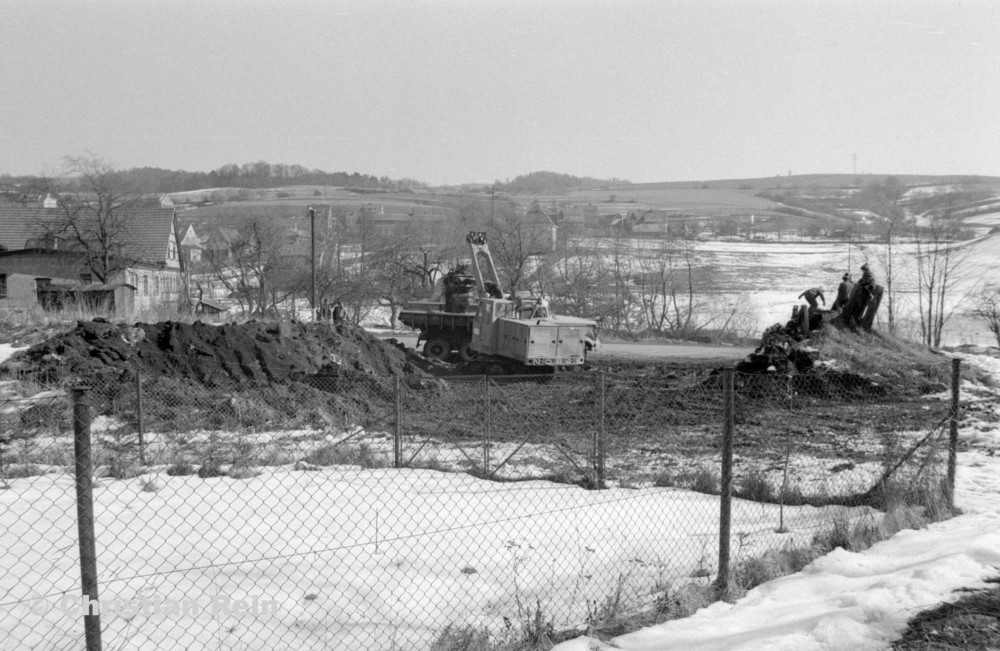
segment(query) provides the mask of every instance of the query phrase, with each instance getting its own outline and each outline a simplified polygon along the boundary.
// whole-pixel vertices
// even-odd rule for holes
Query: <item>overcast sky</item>
[[[117,167],[149,166],[196,171],[260,160],[324,169],[419,179],[432,184],[494,181],[538,170],[646,182],[834,172],[1000,174],[1000,3],[995,0],[774,0],[596,1],[542,0],[306,1],[0,0],[0,174],[58,173],[64,156],[91,151]]]

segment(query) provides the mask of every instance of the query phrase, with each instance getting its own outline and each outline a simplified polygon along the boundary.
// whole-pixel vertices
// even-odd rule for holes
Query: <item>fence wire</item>
[[[720,373],[693,372],[686,375],[635,378],[601,373],[455,378],[318,375],[240,389],[191,388],[191,380],[141,376],[94,381],[87,389],[96,484],[93,493],[102,636],[108,648],[277,648],[432,649],[463,635],[501,645],[543,633],[583,629],[628,611],[655,608],[686,584],[708,585],[720,576],[720,482],[726,397]],[[732,564],[813,539],[834,529],[877,521],[895,499],[920,503],[946,475],[948,392],[906,395],[856,376],[737,375],[735,381],[733,502],[729,525]],[[22,377],[0,404],[0,541],[1,636],[24,648],[80,648],[83,644],[74,472],[74,424],[70,395]]]

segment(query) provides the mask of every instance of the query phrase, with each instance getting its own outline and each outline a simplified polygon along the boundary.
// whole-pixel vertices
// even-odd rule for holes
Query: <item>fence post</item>
[[[954,496],[956,476],[958,431],[960,403],[960,392],[961,358],[952,358],[951,398],[949,426],[949,441],[947,474],[948,508],[954,508]]]
[[[93,505],[93,472],[91,452],[91,420],[89,399],[85,388],[74,388],[72,392],[77,510],[82,593],[86,604],[99,604],[96,559],[96,542]],[[94,606],[88,606],[84,608],[84,623],[86,646],[87,651],[101,651],[101,631],[99,609],[96,614],[92,614]]]
[[[727,368],[722,371],[723,393],[723,433],[720,490],[720,517],[718,569],[717,588],[723,592],[728,591],[730,580],[731,497],[733,472],[732,464],[733,456],[735,409],[735,369]]]
[[[138,444],[140,465],[146,466],[145,452],[143,407],[142,380],[138,364],[136,362],[135,373],[136,382],[137,414]]]
[[[491,435],[491,406],[490,377],[484,374],[483,378],[485,382],[485,407],[484,422],[485,426],[484,433],[483,456],[483,467],[484,477],[489,477],[490,456],[490,452],[489,448]]]
[[[606,377],[604,371],[597,373],[598,405],[599,410],[598,427],[595,432],[593,446],[594,484],[597,489],[605,489],[605,467],[606,453],[605,449],[606,433]]]
[[[395,417],[394,440],[393,452],[394,456],[394,467],[398,469],[402,467],[402,430],[401,415],[402,409],[401,404],[402,400],[401,395],[401,378],[397,376],[395,379]]]

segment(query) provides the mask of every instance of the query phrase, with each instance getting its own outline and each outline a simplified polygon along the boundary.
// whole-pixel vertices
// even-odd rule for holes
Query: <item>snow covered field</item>
[[[117,648],[156,648],[193,644],[199,647],[389,648],[394,641],[404,648],[422,648],[448,623],[483,625],[497,632],[505,629],[504,619],[520,621],[523,609],[541,604],[558,628],[583,624],[590,606],[607,598],[625,576],[629,590],[652,596],[663,582],[708,580],[715,570],[719,498],[675,489],[616,489],[597,491],[539,481],[503,484],[429,470],[362,470],[346,467],[307,471],[279,468],[249,479],[172,477],[159,473],[125,481],[101,480],[95,495],[102,600],[150,600],[164,604],[199,598],[207,611],[195,618],[157,612],[112,614],[104,620],[106,642]],[[73,479],[67,474],[13,480],[11,489],[0,492],[0,537],[7,552],[0,559],[0,591],[6,612],[0,634],[28,646],[69,649],[79,644],[81,628],[59,599],[78,593]],[[813,507],[786,508],[784,518],[789,533],[774,533],[778,507],[755,505],[735,511],[734,531],[742,532],[741,550],[747,554],[810,538],[818,515]],[[213,611],[207,605],[219,595],[237,601],[277,602],[276,612],[260,619]],[[837,511],[863,518],[868,510],[824,507],[828,519]],[[151,478],[160,485],[156,493],[142,490]]]
[[[748,305],[757,314],[757,331],[774,323],[787,321],[800,293],[811,286],[824,288],[828,304],[833,302],[842,273],[850,271],[856,281],[860,276],[860,265],[865,262],[871,263],[879,283],[886,282],[882,268],[883,245],[869,243],[857,244],[826,242],[723,242],[712,241],[698,243],[698,254],[701,264],[708,265],[717,276],[717,289],[711,293],[719,306]],[[965,314],[972,307],[971,298],[981,285],[1000,285],[1000,268],[995,263],[1000,257],[1000,233],[957,245],[968,250],[968,256],[960,269],[955,272],[949,298],[949,308],[955,310],[954,321],[945,327],[944,345],[974,344],[996,346],[996,341],[985,325]],[[919,327],[915,320],[918,307],[918,272],[914,261],[915,245],[897,242],[894,251],[894,287],[897,294],[897,315],[904,329]],[[912,333],[919,339],[919,329]],[[878,318],[884,318],[884,307]]]

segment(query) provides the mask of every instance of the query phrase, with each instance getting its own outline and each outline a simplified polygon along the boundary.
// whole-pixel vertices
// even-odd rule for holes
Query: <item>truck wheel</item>
[[[472,361],[478,357],[479,353],[473,349],[470,342],[466,342],[459,347],[459,353],[462,360],[467,362]]]
[[[423,350],[425,357],[441,360],[445,359],[451,353],[451,345],[447,340],[440,338],[434,338],[425,342]]]

